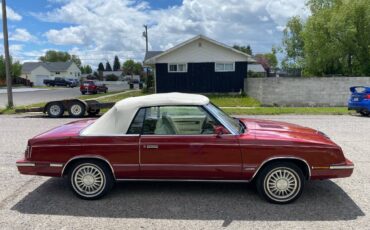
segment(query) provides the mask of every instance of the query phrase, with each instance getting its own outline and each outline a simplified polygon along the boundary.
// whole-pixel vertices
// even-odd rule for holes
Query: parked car
[[[90,80],[83,82],[80,87],[80,90],[83,95],[87,93],[96,94],[100,92],[108,93],[108,88],[105,84],[97,82]]]
[[[348,177],[353,173],[354,165],[350,160],[346,159],[341,148],[322,132],[309,128],[287,123],[254,119],[240,119],[231,117],[210,102],[208,98],[200,95],[176,93],[167,93],[128,98],[116,103],[114,107],[97,120],[84,120],[72,122],[43,133],[29,140],[24,158],[16,162],[19,172],[23,174],[59,177],[66,176],[75,194],[84,199],[97,199],[108,193],[115,181],[133,180],[226,181],[255,183],[261,196],[270,202],[282,204],[292,202],[300,196],[307,181],[333,178]]]
[[[70,78],[66,80],[70,81],[74,86],[78,86],[79,84],[79,80],[78,79]]]
[[[355,86],[350,88],[351,93],[351,97],[348,101],[348,110],[354,110],[364,116],[370,116],[370,87],[360,86]]]
[[[42,82],[46,85],[49,86],[61,86],[70,87],[72,88],[78,85],[75,83],[60,77],[57,77],[53,80],[46,79]]]

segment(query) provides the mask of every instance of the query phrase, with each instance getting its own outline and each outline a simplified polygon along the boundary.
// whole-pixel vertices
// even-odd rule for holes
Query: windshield
[[[232,130],[232,132],[237,133],[243,133],[245,128],[243,123],[238,120],[238,119],[231,117],[215,105],[214,105],[211,103],[210,103],[205,106],[205,107],[209,109],[213,114],[214,115],[220,119],[221,119],[221,122],[226,123],[227,128]]]

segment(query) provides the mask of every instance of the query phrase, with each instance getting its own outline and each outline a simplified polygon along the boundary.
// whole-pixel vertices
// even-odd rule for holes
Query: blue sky
[[[163,50],[199,34],[203,34],[226,44],[251,45],[255,53],[269,52],[272,46],[280,46],[282,31],[288,18],[294,15],[299,15],[305,18],[309,14],[304,5],[304,0],[207,0],[158,0],[154,1],[136,0],[16,0],[8,0],[8,19],[11,55],[21,61],[28,61],[35,60],[48,49],[64,50],[80,56],[83,63],[95,66],[100,62],[112,61],[114,55],[118,55],[122,61],[129,58],[142,60],[145,48],[145,42],[142,36],[143,24],[150,24],[149,37],[151,50]]]

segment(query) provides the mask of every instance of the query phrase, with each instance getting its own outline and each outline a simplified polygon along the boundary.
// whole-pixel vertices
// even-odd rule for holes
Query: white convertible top
[[[98,136],[121,135],[125,134],[138,110],[143,107],[159,106],[168,105],[205,105],[209,103],[209,99],[204,96],[195,94],[175,93],[163,93],[161,94],[155,94],[144,96],[126,98],[118,102],[106,113],[92,124],[83,130],[81,133],[82,136]]]

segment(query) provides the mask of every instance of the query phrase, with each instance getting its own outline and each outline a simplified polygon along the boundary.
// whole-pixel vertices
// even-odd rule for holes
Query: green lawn
[[[223,108],[224,111],[230,114],[237,115],[276,115],[286,114],[309,115],[343,115],[350,114],[346,107],[256,107],[254,108]]]
[[[229,114],[238,115],[278,115],[283,114],[316,115],[341,115],[350,114],[346,107],[261,107],[260,102],[253,98],[245,96],[231,95],[207,95],[213,103],[220,107],[226,107],[222,109]],[[134,91],[121,94],[117,95],[113,95],[120,92],[110,92],[106,94],[86,95],[81,96],[78,98],[86,100],[91,99],[95,99],[102,103],[107,102],[116,102],[129,97],[141,96],[145,94],[140,91]],[[35,107],[41,107],[45,105],[45,103],[39,103],[26,106],[17,106],[16,109],[26,108]],[[15,114],[15,109],[4,109],[0,110],[0,114]],[[105,109],[101,112],[105,112],[108,110]],[[98,99],[103,96],[109,96]],[[236,108],[229,108],[234,107]]]

